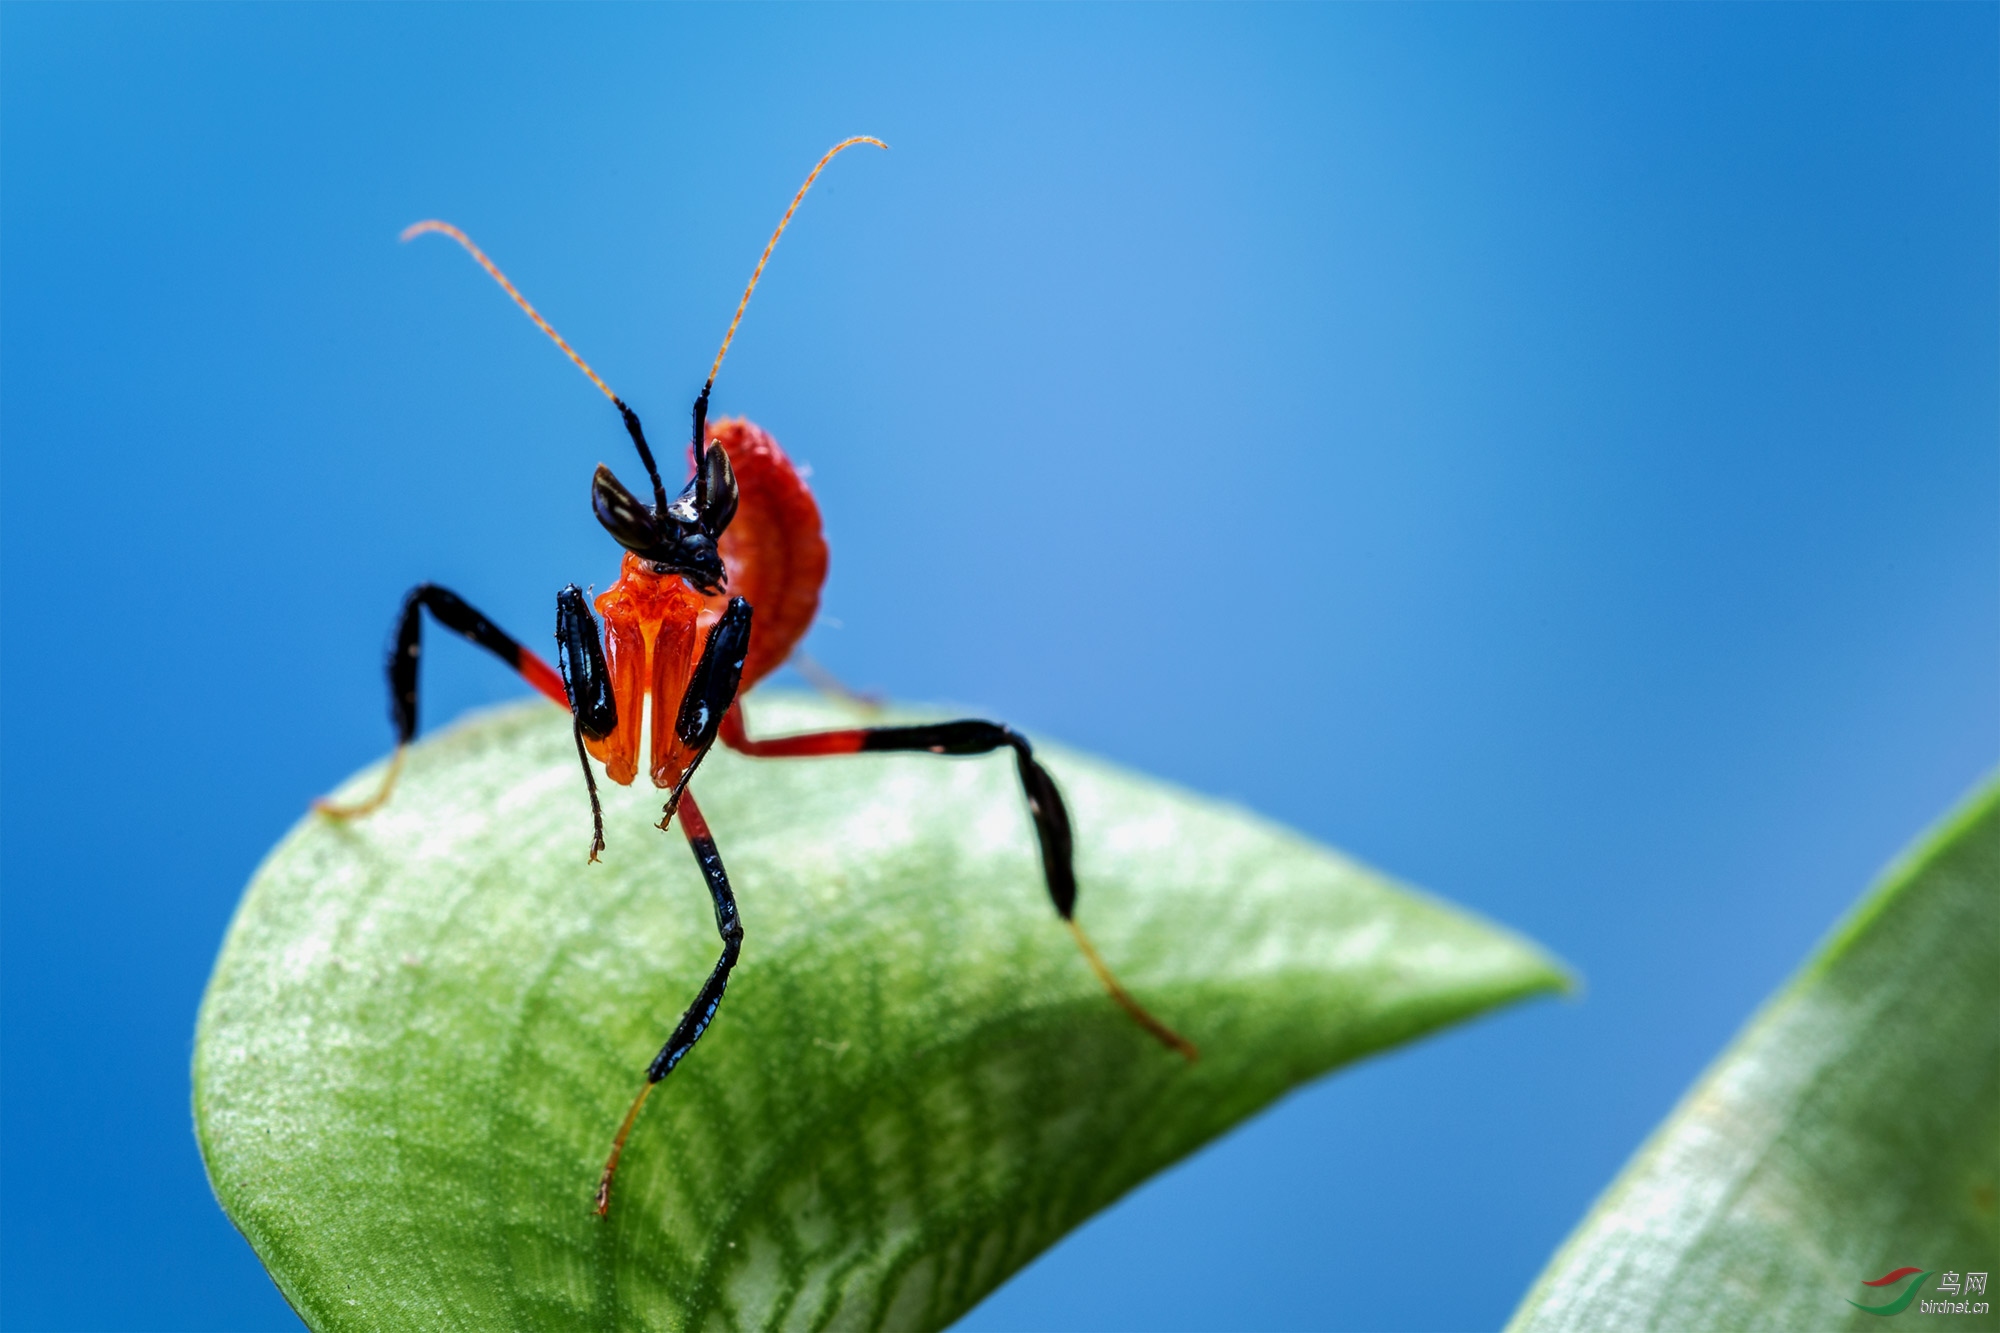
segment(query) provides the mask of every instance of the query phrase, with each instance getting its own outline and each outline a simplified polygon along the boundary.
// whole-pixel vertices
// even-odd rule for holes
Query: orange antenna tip
[[[805,178],[767,243],[749,281],[708,375],[706,383],[711,386],[728,351],[751,296],[774,249],[796,210],[820,173],[836,156],[851,147],[865,143],[887,151],[888,144],[872,136],[854,136],[837,143],[822,156]]]
[[[458,227],[440,220],[428,219],[411,225],[400,234],[399,241],[407,242],[422,234],[433,232],[444,235],[458,243],[507,293],[528,316],[563,352],[614,405],[623,406],[619,398],[599,376],[520,292],[484,252]]]
[[[1135,1022],[1164,1046],[1183,1057],[1191,1065],[1199,1060],[1199,1050],[1194,1044],[1154,1016],[1126,991],[1080,926],[1072,917],[1065,917],[1065,921],[1091,970],[1112,1000]]]

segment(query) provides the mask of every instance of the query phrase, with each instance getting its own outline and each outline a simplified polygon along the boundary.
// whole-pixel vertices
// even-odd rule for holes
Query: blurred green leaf
[[[1913,1285],[1911,1276],[1875,1289],[1862,1284],[1910,1266],[1924,1271],[1912,1316],[1925,1300],[1953,1299],[1939,1290],[1943,1273],[2000,1268],[2000,785],[1990,782],[1887,874],[1804,970],[1771,1000],[1634,1159],[1541,1276],[1509,1326],[1513,1331],[1881,1328],[1880,1318],[1855,1306],[1893,1306]],[[1992,1317],[1953,1313],[1951,1328],[2000,1328]]]
[[[194,1066],[196,1124],[215,1192],[299,1312],[317,1330],[944,1326],[1091,1213],[1287,1091],[1328,1069],[1516,998],[1561,986],[1559,969],[1530,945],[1389,882],[1270,823],[1056,749],[1046,757],[1071,802],[1079,835],[1080,920],[1139,997],[1202,1046],[1193,1067],[1152,1042],[1108,1002],[1047,904],[1031,829],[1007,760],[892,756],[760,762],[717,751],[695,783],[740,897],[746,948],[715,1026],[648,1104],[627,1150],[608,1220],[593,1215],[592,1194],[609,1139],[644,1070],[719,949],[706,893],[680,834],[661,834],[654,791],[608,790],[606,860],[587,866],[588,814],[566,717],[542,703],[483,716],[415,747],[394,801],[365,821],[300,823],[256,874],[219,959],[200,1017]],[[759,694],[752,723],[767,735],[852,721],[823,704]]]

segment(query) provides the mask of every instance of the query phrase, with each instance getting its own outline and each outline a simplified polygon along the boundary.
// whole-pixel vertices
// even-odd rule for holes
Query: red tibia
[[[522,648],[518,669],[521,675],[536,689],[567,711],[570,705],[565,687],[558,672],[537,655]]]
[[[1874,1287],[1879,1287],[1895,1283],[1913,1273],[1920,1271],[1917,1267],[1912,1266],[1898,1269],[1880,1278],[1870,1281],[1864,1281],[1863,1285]]]
[[[685,837],[690,841],[713,837],[691,792],[683,789],[677,808],[677,813]]]
[[[840,730],[753,741],[746,734],[739,705],[734,705],[725,717],[719,731],[719,740],[734,750],[754,757],[805,757],[854,754],[862,749],[866,735],[862,729]]]

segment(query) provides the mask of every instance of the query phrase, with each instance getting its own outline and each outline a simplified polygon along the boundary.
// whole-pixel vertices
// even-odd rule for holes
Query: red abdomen
[[[740,418],[710,422],[709,440],[725,449],[739,484],[739,507],[719,546],[729,577],[725,593],[711,600],[711,621],[734,595],[746,598],[753,608],[753,630],[740,688],[744,692],[786,660],[814,621],[828,565],[828,554],[817,506],[805,484],[772,437],[750,422]]]

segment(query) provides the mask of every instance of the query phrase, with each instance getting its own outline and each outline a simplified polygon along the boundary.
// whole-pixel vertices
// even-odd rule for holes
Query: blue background
[[[959,702],[1280,818],[1546,942],[1589,979],[1581,1001],[1534,1004],[1326,1080],[1132,1195],[992,1296],[968,1328],[1461,1328],[1496,1325],[1645,1132],[1885,861],[1993,763],[2000,738],[2000,267],[1994,6],[1009,9],[9,8],[0,53],[4,886],[3,1299],[7,1328],[222,1329],[296,1326],[206,1190],[186,1110],[192,1020],[209,964],[248,872],[312,797],[387,747],[378,653],[401,591],[433,577],[536,638],[564,581],[607,582],[616,563],[584,500],[591,465],[631,466],[607,406],[452,245],[394,237],[428,215],[465,225],[621,392],[671,437],[775,215],[820,150],[852,132],[891,141],[836,163],[783,243],[718,385],[719,409],[752,414],[813,468],[835,555],[815,654],[856,685]],[[427,664],[431,720],[522,689],[469,650]]]

